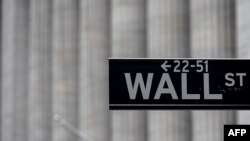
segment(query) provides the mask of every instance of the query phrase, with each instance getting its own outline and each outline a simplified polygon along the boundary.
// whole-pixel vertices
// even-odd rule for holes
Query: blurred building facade
[[[126,111],[108,111],[108,57],[160,58],[250,58],[250,18],[249,14],[250,0],[1,0],[1,92],[0,141],[130,141],[223,141],[223,124],[250,124],[250,112],[246,111]]]

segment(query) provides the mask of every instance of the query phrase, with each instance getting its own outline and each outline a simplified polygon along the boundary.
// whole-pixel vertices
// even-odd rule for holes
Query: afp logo
[[[224,141],[238,140],[241,141],[249,141],[250,139],[250,125],[224,125]]]

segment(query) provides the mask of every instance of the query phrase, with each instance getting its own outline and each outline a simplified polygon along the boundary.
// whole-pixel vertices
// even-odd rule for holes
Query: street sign
[[[250,109],[250,66],[250,60],[236,59],[109,59],[109,106],[111,110],[126,109]]]

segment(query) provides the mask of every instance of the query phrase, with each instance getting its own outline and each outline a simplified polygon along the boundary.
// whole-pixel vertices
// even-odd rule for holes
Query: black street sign
[[[126,109],[250,109],[250,66],[250,60],[236,59],[109,59],[109,105],[111,110]]]

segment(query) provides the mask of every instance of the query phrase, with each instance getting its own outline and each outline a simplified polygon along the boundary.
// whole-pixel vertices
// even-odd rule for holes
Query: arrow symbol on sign
[[[171,65],[167,65],[168,61],[165,61],[161,66],[163,70],[165,70],[167,73],[168,69],[166,69],[171,67]]]

